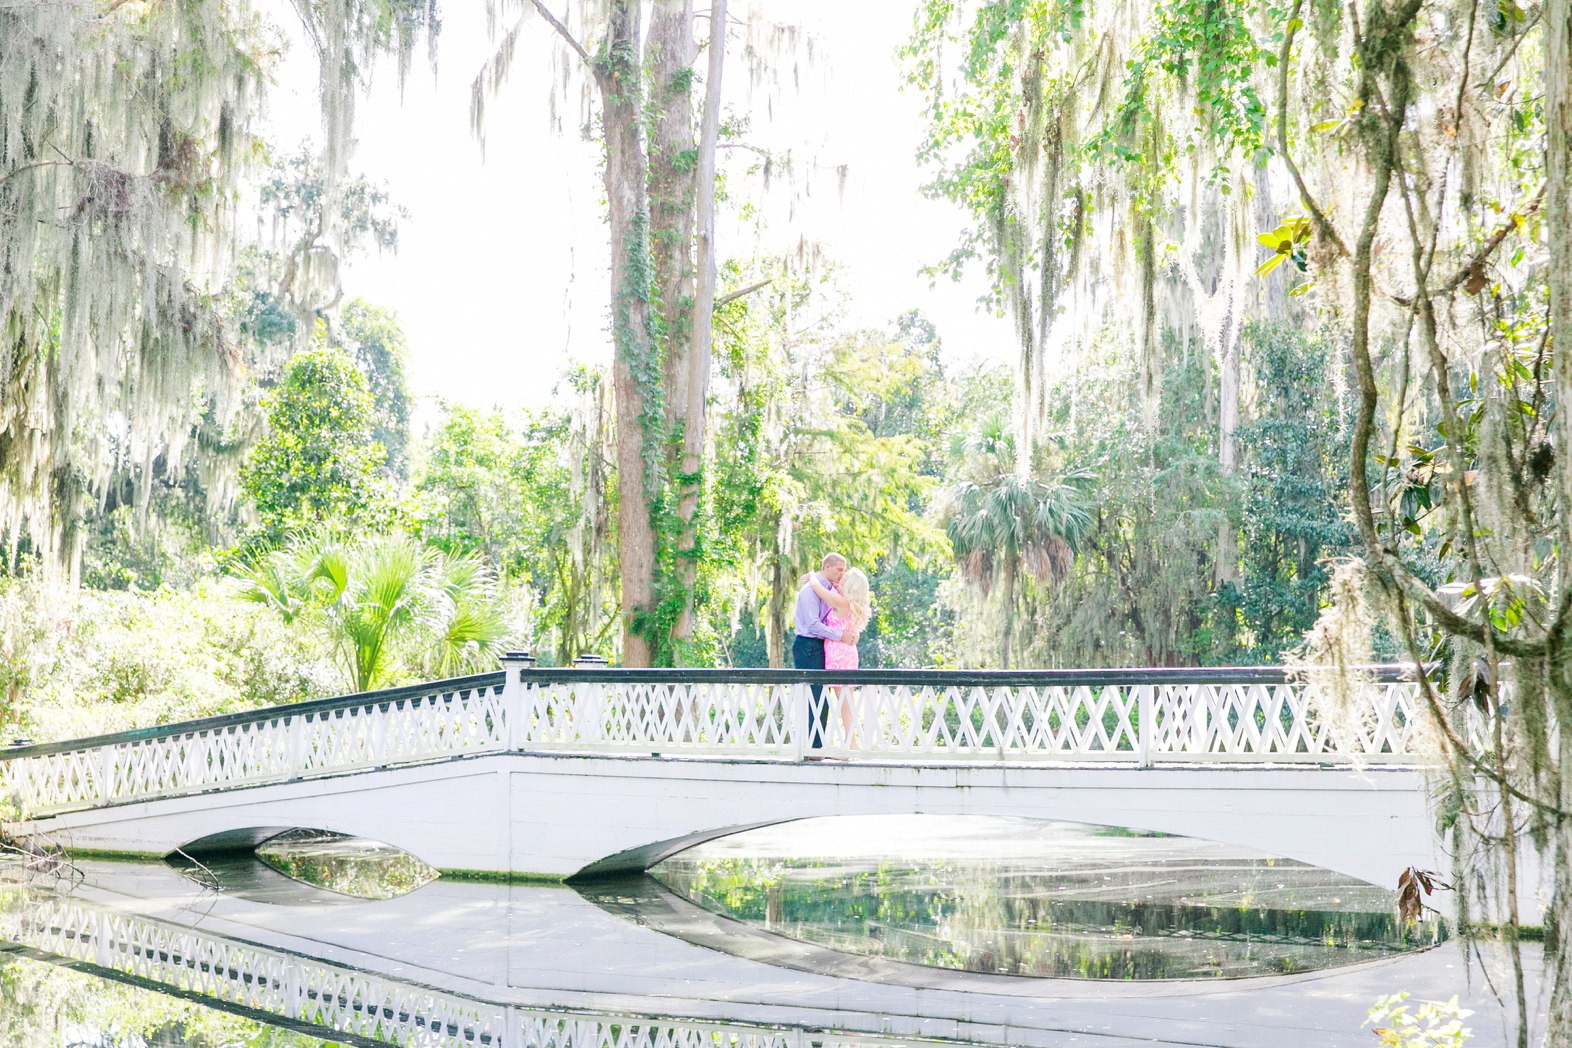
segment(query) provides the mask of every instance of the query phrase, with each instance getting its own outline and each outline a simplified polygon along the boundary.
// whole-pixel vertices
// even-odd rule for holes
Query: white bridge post
[[[115,752],[118,747],[112,744],[101,747],[98,773],[100,785],[96,806],[101,807],[108,806],[113,799],[114,785]]]
[[[1155,685],[1137,685],[1138,749],[1139,767],[1146,768],[1152,767],[1153,718],[1156,705],[1154,701]]]
[[[534,667],[536,660],[530,653],[522,651],[510,651],[503,654],[500,659],[505,673],[501,699],[502,714],[505,721],[503,737],[506,751],[515,752],[522,749],[530,737],[529,724],[530,712],[525,693],[527,689],[524,678],[526,672]]]
[[[809,720],[817,713],[812,708],[810,686],[804,682],[797,682],[790,685],[789,720],[791,734],[793,759],[799,762],[805,760],[806,740],[810,731]]]
[[[288,760],[288,777],[292,780],[301,778],[305,771],[305,741],[306,731],[304,715],[297,713],[288,717],[288,723],[285,729]]]
[[[111,932],[111,921],[108,914],[100,912],[95,914],[92,921],[93,933],[93,958],[95,963],[102,968],[109,968],[112,963],[111,947],[109,939]]]

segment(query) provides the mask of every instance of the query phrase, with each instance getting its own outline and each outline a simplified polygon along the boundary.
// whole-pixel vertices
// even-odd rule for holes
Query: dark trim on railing
[[[1280,666],[1218,667],[1132,668],[988,671],[968,670],[961,671],[881,669],[855,671],[742,668],[629,669],[625,668],[537,668],[523,671],[525,682],[558,683],[575,681],[654,684],[682,682],[776,684],[880,684],[916,687],[967,686],[1088,686],[1205,683],[1283,683],[1291,672]],[[1365,667],[1376,682],[1414,680],[1411,669],[1401,664]]]
[[[240,725],[381,704],[406,699],[503,685],[507,672],[520,672],[526,685],[578,682],[637,684],[690,683],[733,684],[878,684],[914,687],[1031,686],[1073,686],[1284,683],[1291,671],[1279,666],[978,671],[952,671],[885,669],[845,671],[739,668],[628,669],[607,667],[523,669],[491,672],[435,682],[263,708],[87,738],[18,747],[0,747],[0,761],[227,729]],[[1365,668],[1378,683],[1415,679],[1410,665],[1379,665]]]
[[[277,705],[106,735],[19,747],[0,747],[0,761],[17,758],[88,749],[117,744],[132,743],[200,732],[216,731],[240,725],[388,703],[400,700],[503,685],[505,678],[503,670],[488,673],[291,704]]]

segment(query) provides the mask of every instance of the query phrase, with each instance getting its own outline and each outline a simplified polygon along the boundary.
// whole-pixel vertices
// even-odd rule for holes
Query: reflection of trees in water
[[[261,860],[289,877],[339,893],[367,899],[385,899],[404,894],[422,886],[438,876],[438,871],[406,852],[380,843],[315,830],[292,830],[265,843],[255,852]]]
[[[89,1046],[96,1048],[229,1048],[327,1048],[328,1042],[232,1015],[174,996],[122,984],[33,959],[14,958],[0,965],[0,1048],[37,1048],[42,1045]]]
[[[655,876],[695,902],[738,919],[836,950],[952,969],[1025,975],[1109,979],[1202,978],[1298,972],[1367,960],[1432,944],[1446,935],[1440,923],[1428,922],[1405,932],[1395,914],[1393,892],[1322,870],[1284,861],[1156,862],[1047,872],[999,863],[952,861],[906,862],[805,859],[684,859],[680,856],[657,867]]]

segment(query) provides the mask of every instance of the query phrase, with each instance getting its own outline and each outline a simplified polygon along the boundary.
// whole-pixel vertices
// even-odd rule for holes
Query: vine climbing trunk
[[[1572,0],[1546,0],[1543,18],[1545,42],[1546,193],[1545,197],[1546,233],[1550,262],[1547,277],[1550,312],[1550,340],[1554,348],[1553,359],[1557,404],[1572,404]],[[1558,410],[1559,476],[1563,506],[1572,506],[1572,412]],[[1562,549],[1572,548],[1572,513],[1561,513]],[[1562,586],[1566,588],[1568,568],[1563,568]]]
[[[593,65],[601,101],[606,153],[604,176],[611,235],[611,300],[613,305],[614,383],[617,415],[618,511],[624,666],[641,667],[651,665],[651,647],[645,627],[653,610],[655,558],[654,514],[663,492],[664,413],[658,320],[652,308],[647,154],[642,117],[643,89],[640,53],[641,18],[639,0],[614,0],[608,5],[606,34]]]
[[[618,480],[619,557],[624,665],[638,667],[674,663],[691,626],[698,543],[698,508],[711,349],[711,315],[715,291],[714,188],[726,0],[712,0],[709,72],[700,141],[695,141],[693,110],[694,64],[698,56],[692,0],[652,0],[648,38],[643,34],[640,0],[604,0],[601,41],[593,55],[543,0],[529,0],[531,7],[591,69],[601,101],[605,151],[604,181],[611,237],[611,273]],[[512,57],[512,33],[474,83],[471,122],[480,131],[485,93],[501,84]]]
[[[698,54],[692,32],[693,0],[656,0],[652,7],[649,37],[646,47],[651,82],[653,130],[649,153],[649,187],[655,291],[665,331],[664,379],[666,395],[665,418],[674,443],[669,460],[676,466],[681,451],[677,440],[685,422],[694,311],[695,272],[693,255],[696,148],[692,115],[693,64]]]
[[[778,530],[771,549],[771,583],[766,620],[761,626],[765,634],[769,668],[785,668],[786,609],[790,584],[787,577],[787,555],[781,548]]]
[[[672,499],[679,499],[691,482],[684,461],[694,321],[694,203],[696,152],[693,124],[693,65],[698,53],[693,34],[693,0],[655,0],[646,51],[651,80],[653,131],[649,154],[649,181],[655,290],[664,329],[665,454]],[[691,566],[681,547],[685,522],[667,515],[655,531],[657,594],[661,606],[648,631],[653,662],[665,665],[675,662],[678,627],[690,617]]]
[[[672,632],[674,644],[690,637],[693,623],[693,590],[697,575],[698,521],[707,401],[712,359],[712,326],[717,278],[717,260],[715,238],[715,184],[728,0],[712,0],[709,24],[708,61],[697,158],[695,215],[696,225],[696,273],[691,334],[687,357],[686,410],[679,472],[682,477],[678,511],[681,530],[677,545],[679,580],[683,588],[683,610]]]
[[[668,465],[677,512],[668,533],[658,534],[658,561],[667,568],[670,592],[663,597],[674,612],[661,659],[676,658],[680,644],[691,635],[698,552],[698,513],[711,350],[711,316],[716,278],[713,249],[715,157],[719,123],[718,103],[724,51],[725,3],[712,5],[708,70],[699,138],[694,140],[693,87],[698,49],[692,29],[694,19],[693,0],[658,0],[653,9],[649,44],[658,102],[650,174],[656,286],[666,331],[665,383]]]

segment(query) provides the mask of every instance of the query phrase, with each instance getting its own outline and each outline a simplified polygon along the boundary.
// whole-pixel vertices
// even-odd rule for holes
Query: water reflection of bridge
[[[47,745],[0,750],[6,792],[20,799],[30,819],[22,830],[49,834],[79,853],[102,851],[159,856],[181,847],[235,847],[291,827],[311,827],[389,842],[443,870],[553,875],[642,869],[683,846],[739,827],[819,815],[932,813],[1020,816],[1103,823],[1202,837],[1252,847],[1391,886],[1404,866],[1436,862],[1425,802],[1423,741],[1414,686],[1397,667],[1379,668],[1359,685],[1351,708],[1334,719],[1279,669],[1053,671],[986,673],[871,671],[842,675],[764,670],[533,670],[514,664],[504,672]],[[814,683],[851,685],[833,692],[824,748],[813,750],[810,708]]]
[[[693,1046],[917,1045],[937,1042],[1024,1045],[1334,1046],[1364,1039],[1362,1013],[1377,996],[1400,989],[1441,1000],[1461,991],[1487,1044],[1496,1026],[1496,1006],[1481,983],[1470,1001],[1456,947],[1311,976],[1210,983],[1107,984],[934,972],[928,986],[910,986],[796,971],[707,949],[616,915],[617,904],[596,904],[569,888],[438,881],[397,900],[324,906],[327,894],[282,906],[207,892],[164,864],[86,862],[84,882],[65,892],[34,886],[15,893],[0,917],[1,948],[182,996],[267,1022],[352,1044],[588,1048],[687,1048]]]

